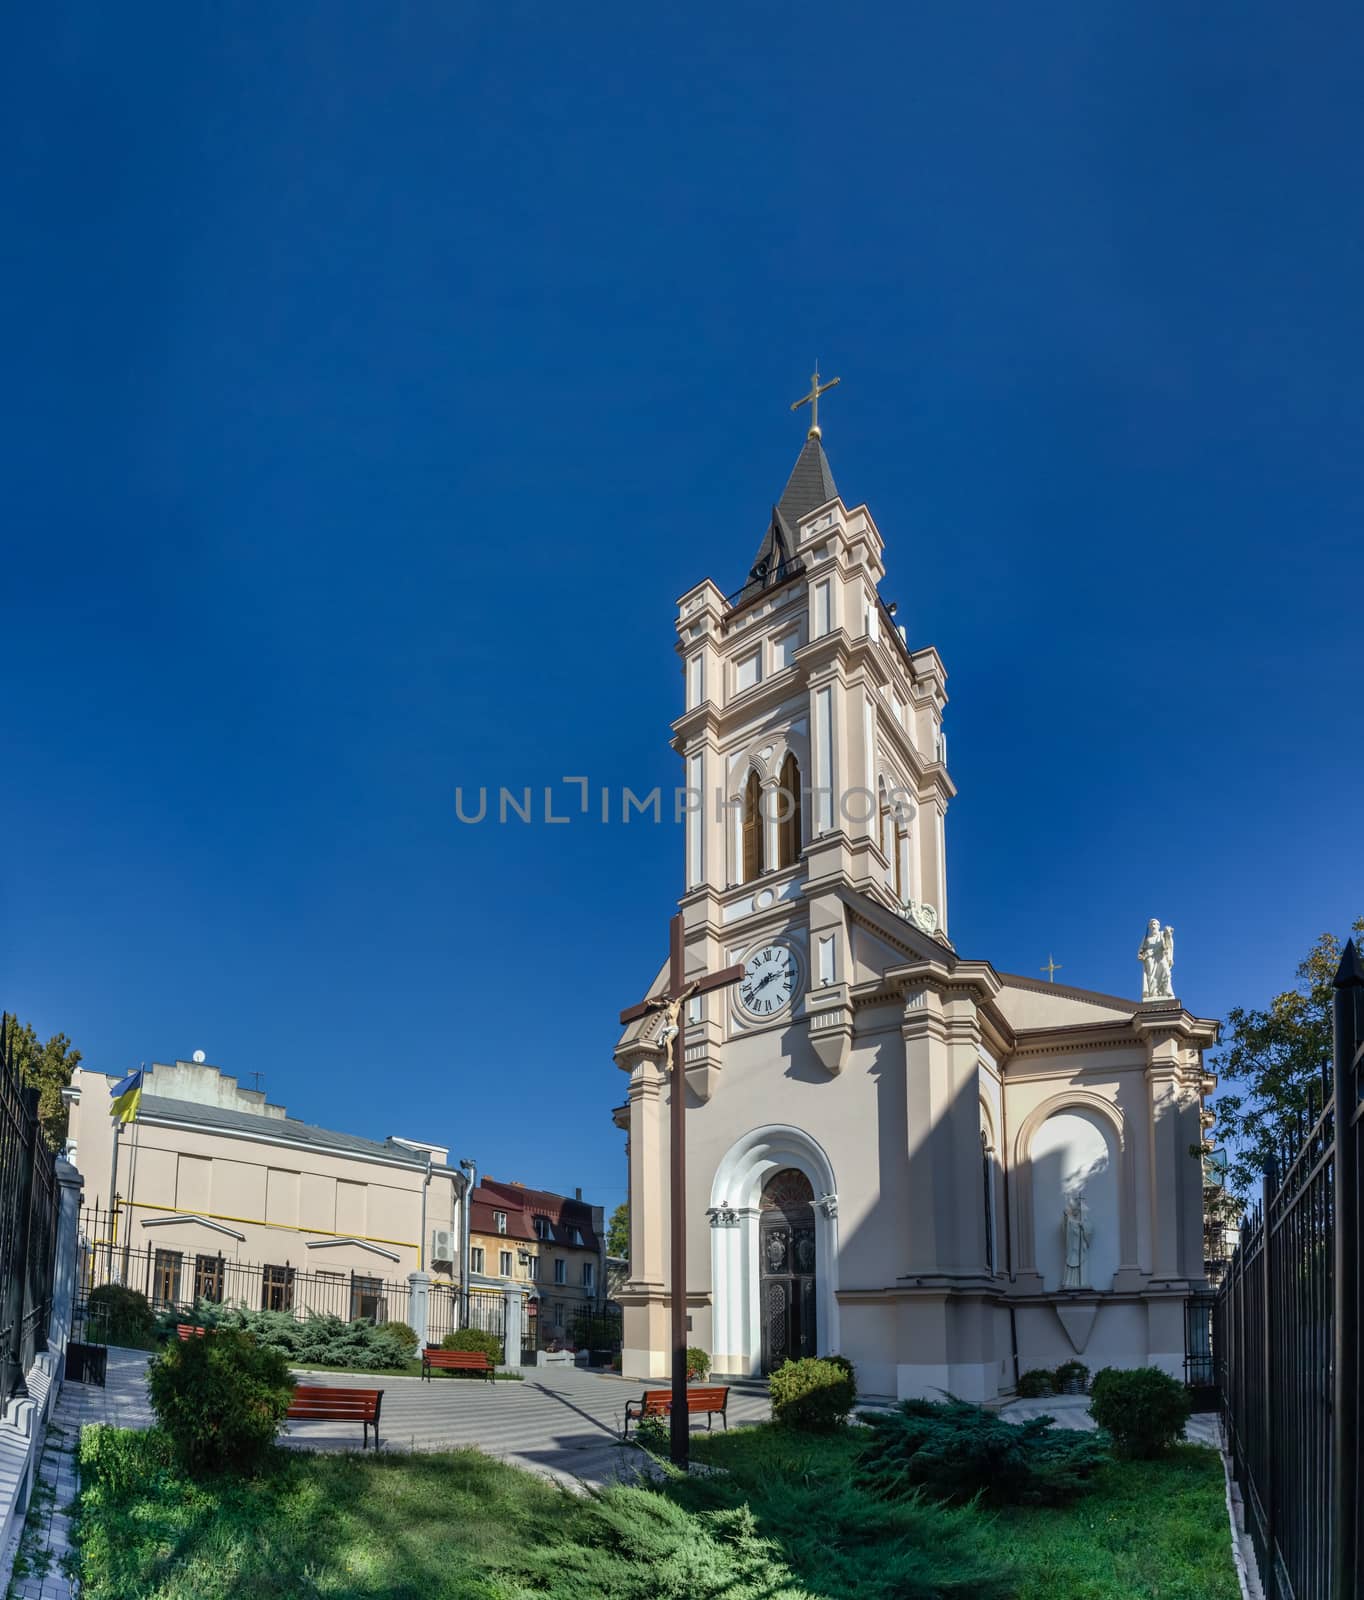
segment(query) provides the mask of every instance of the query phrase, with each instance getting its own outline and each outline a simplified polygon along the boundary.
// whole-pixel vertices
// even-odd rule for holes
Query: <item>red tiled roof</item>
[[[599,1248],[594,1228],[590,1203],[512,1183],[486,1179],[473,1190],[470,1223],[472,1233],[497,1235],[493,1212],[504,1211],[507,1218],[506,1237],[522,1241],[536,1241],[534,1219],[539,1215],[549,1220],[552,1235],[546,1242],[572,1247],[569,1230],[575,1226],[581,1234],[581,1247],[595,1251]]]

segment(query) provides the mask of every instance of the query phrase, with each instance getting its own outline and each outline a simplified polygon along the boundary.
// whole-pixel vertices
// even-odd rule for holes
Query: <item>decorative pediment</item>
[[[194,1223],[213,1231],[221,1233],[239,1242],[245,1242],[245,1235],[219,1222],[198,1214],[182,1213],[176,1213],[157,1217],[141,1219],[141,1227],[152,1228],[185,1223]]]
[[[396,1264],[400,1259],[400,1255],[369,1241],[356,1238],[327,1238],[307,1241],[306,1248],[310,1250],[332,1248],[346,1246],[357,1248],[380,1256]]]

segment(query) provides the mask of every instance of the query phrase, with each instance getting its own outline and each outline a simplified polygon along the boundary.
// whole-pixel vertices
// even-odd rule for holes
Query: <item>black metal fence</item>
[[[1364,1077],[1364,969],[1351,942],[1336,977],[1335,1070],[1324,1074],[1294,1143],[1264,1175],[1260,1203],[1249,1212],[1216,1302],[1212,1341],[1233,1470],[1243,1497],[1266,1600],[1352,1600],[1364,1590],[1361,1568],[1359,1467],[1360,1389],[1361,1111],[1361,1084]]]
[[[115,1235],[108,1210],[93,1206],[82,1213],[79,1268],[75,1309],[76,1337],[101,1343],[101,1327],[90,1316],[90,1296],[99,1287],[114,1282],[144,1294],[154,1311],[191,1314],[197,1302],[289,1313],[299,1320],[324,1314],[348,1321],[412,1323],[411,1290],[407,1279],[388,1279],[362,1271],[304,1270],[289,1264],[248,1263],[207,1249],[194,1251],[125,1242]],[[428,1291],[427,1340],[434,1344],[461,1325],[458,1285],[436,1282]],[[505,1329],[505,1302],[501,1292],[470,1289],[468,1324],[502,1337]]]
[[[44,1139],[38,1112],[38,1091],[21,1085],[14,1057],[15,1018],[0,1015],[0,1406],[24,1389],[24,1376],[35,1355],[45,1350],[51,1313],[57,1225],[60,1203],[54,1156]]]

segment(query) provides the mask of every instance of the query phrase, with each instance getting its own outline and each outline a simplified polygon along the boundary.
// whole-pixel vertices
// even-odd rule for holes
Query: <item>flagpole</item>
[[[110,1191],[110,1220],[107,1269],[108,1273],[108,1281],[113,1282],[113,1260],[117,1227],[117,1176],[119,1149],[122,1127],[122,1121],[115,1118],[115,1136],[111,1168]]]
[[[135,1117],[133,1123],[133,1132],[130,1149],[128,1215],[123,1246],[123,1260],[121,1281],[126,1285],[128,1278],[129,1256],[135,1192],[137,1157],[140,1146],[140,1117]]]

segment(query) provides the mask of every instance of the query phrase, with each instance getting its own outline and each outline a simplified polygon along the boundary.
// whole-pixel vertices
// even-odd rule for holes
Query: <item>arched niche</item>
[[[1013,1202],[1012,1235],[1018,1272],[1041,1272],[1046,1288],[1059,1287],[1064,1261],[1063,1219],[1066,1188],[1088,1163],[1105,1162],[1092,1196],[1087,1192],[1095,1234],[1087,1276],[1096,1291],[1110,1288],[1114,1271],[1136,1268],[1136,1171],[1120,1108],[1112,1101],[1086,1088],[1067,1088],[1034,1108],[1011,1138],[1012,1165],[1007,1177]],[[1058,1115],[1082,1119],[1087,1130],[1065,1123],[1051,1130],[1040,1145],[1036,1144],[1040,1131]]]
[[[1047,1291],[1076,1288],[1107,1291],[1120,1265],[1119,1147],[1110,1123],[1084,1108],[1068,1106],[1049,1115],[1034,1132],[1029,1152],[1030,1181],[1032,1190],[1035,1264]],[[1083,1248],[1079,1283],[1065,1283],[1066,1206],[1073,1200],[1087,1209],[1087,1230],[1091,1236]]]

